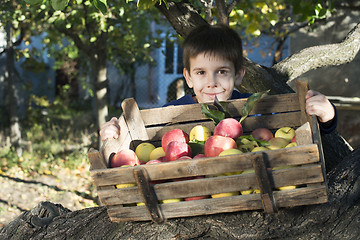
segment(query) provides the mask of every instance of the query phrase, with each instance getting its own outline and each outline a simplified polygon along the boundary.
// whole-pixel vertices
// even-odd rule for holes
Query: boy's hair
[[[242,41],[238,34],[227,26],[218,24],[219,25],[202,25],[192,30],[189,34],[185,40],[183,44],[183,63],[185,68],[190,72],[190,58],[196,57],[197,55],[202,53],[207,54],[214,56],[223,58],[232,62],[233,62],[235,69],[236,74],[243,66]]]

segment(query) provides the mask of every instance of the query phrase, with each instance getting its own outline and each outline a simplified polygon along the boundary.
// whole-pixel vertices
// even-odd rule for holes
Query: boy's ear
[[[242,81],[245,74],[245,68],[241,68],[238,72],[235,77],[235,84],[236,86],[241,84]]]
[[[193,84],[190,74],[186,68],[184,68],[183,73],[184,76],[187,84],[189,88],[193,88]]]

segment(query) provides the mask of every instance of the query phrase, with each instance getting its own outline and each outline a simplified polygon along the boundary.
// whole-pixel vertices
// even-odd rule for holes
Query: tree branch
[[[351,62],[356,56],[360,49],[360,23],[358,23],[348,34],[345,38],[341,43],[310,47],[302,50],[292,55],[286,59],[276,64],[271,68],[285,81],[292,80],[311,70],[327,66],[335,66]]]

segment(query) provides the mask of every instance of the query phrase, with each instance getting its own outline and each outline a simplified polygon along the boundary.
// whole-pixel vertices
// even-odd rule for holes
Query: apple
[[[205,154],[200,153],[200,154],[195,155],[193,158],[193,159],[204,158],[206,157]]]
[[[261,140],[268,141],[272,138],[274,137],[273,134],[269,129],[265,128],[258,128],[254,130],[251,133],[252,136],[256,139]]]
[[[280,149],[285,147],[289,142],[289,140],[279,137],[275,137],[273,138],[268,141],[269,145],[269,146],[266,147],[270,149],[271,150]]]
[[[214,135],[208,138],[208,139],[205,143],[204,148],[205,156],[208,157],[213,157],[217,156],[223,151],[229,149],[236,149],[237,147],[235,140],[229,137],[226,137],[218,135]]]
[[[289,141],[287,142],[291,142],[291,141],[295,135],[295,130],[293,128],[289,127],[281,127],[283,128],[279,128],[275,133],[275,137],[280,137],[285,139]]]
[[[146,165],[153,164],[160,163],[164,162],[158,159],[152,159],[154,160],[149,160],[149,161],[144,164]]]
[[[235,148],[233,149],[228,149],[223,151],[218,155],[220,156],[224,156],[238,154],[244,153],[240,150]]]
[[[173,141],[181,142],[184,143],[188,143],[189,141],[189,136],[187,133],[180,129],[172,129],[164,134],[162,138],[161,143],[163,150],[166,151],[166,149],[169,143]]]
[[[204,126],[200,125],[196,125],[196,126],[192,128],[189,134],[189,137],[190,141],[196,140],[197,141],[205,141],[211,136],[211,132],[210,129]]]
[[[116,153],[112,158],[110,162],[110,166],[111,168],[120,167],[124,165],[135,166],[135,165],[139,165],[141,164],[136,154],[133,150],[129,149],[123,149]]]
[[[173,203],[182,201],[182,199],[165,199],[160,202],[165,204],[168,203]]]
[[[173,141],[169,143],[166,148],[165,155],[166,161],[174,161],[180,158],[180,157],[185,156],[191,157],[192,154],[190,146],[187,143],[183,142]]]
[[[210,196],[213,198],[217,198],[226,197],[239,195],[239,194],[238,190],[237,192],[229,192],[225,193],[213,194]]]
[[[182,156],[176,160],[184,160],[193,159],[189,156],[185,155],[186,156]]]
[[[158,147],[154,149],[153,149],[150,154],[149,157],[150,160],[159,159],[160,157],[164,157],[165,156],[165,152],[163,148],[162,147]]]
[[[296,142],[296,135],[292,138],[291,142]]]
[[[135,152],[138,157],[141,163],[142,162],[146,162],[150,160],[150,154],[155,148],[156,147],[152,144],[147,142],[142,142],[144,143],[141,143],[136,147]]]
[[[265,151],[269,150],[269,148],[261,146],[262,147],[256,147],[251,150],[251,152],[254,152]]]
[[[285,186],[276,188],[276,189],[281,191],[284,190],[291,190],[296,188],[296,186],[292,185],[288,186]],[[295,167],[297,166],[282,166],[278,167],[274,167],[273,170],[286,169]]]
[[[297,146],[297,143],[296,142],[292,142],[288,144],[284,147],[287,148]]]
[[[240,122],[233,118],[226,118],[222,120],[215,126],[213,135],[218,135],[235,139],[243,135],[243,131],[242,126],[240,123]]]

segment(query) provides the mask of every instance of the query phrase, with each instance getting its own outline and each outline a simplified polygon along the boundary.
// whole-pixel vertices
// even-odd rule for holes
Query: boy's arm
[[[336,129],[337,123],[337,112],[335,106],[322,94],[318,92],[311,90],[309,90],[306,95],[306,110],[309,115],[316,115],[319,121],[319,125],[321,132],[325,134],[330,133]]]

